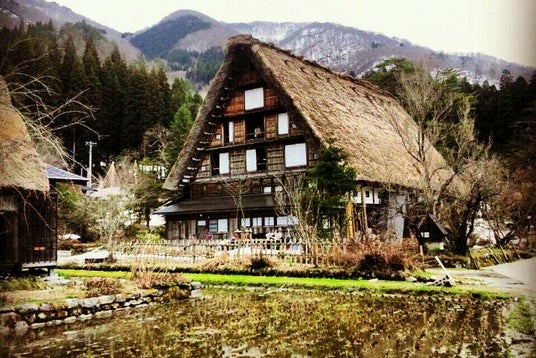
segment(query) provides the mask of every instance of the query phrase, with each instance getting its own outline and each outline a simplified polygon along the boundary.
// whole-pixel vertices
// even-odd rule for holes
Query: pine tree
[[[72,36],[69,36],[66,42],[62,63],[60,69],[60,76],[63,87],[63,101],[72,98],[79,98],[80,94],[87,90],[87,84],[84,70],[80,59],[76,52]],[[78,108],[66,108],[66,114],[61,117],[63,124],[66,129],[61,131],[60,134],[64,141],[66,147],[70,148],[72,157],[75,163],[79,163],[86,160],[87,155],[87,151],[81,137],[80,129],[77,125],[73,125],[77,119],[70,111],[76,112]]]
[[[87,40],[85,50],[83,56],[82,61],[87,82],[88,88],[84,96],[91,105],[96,108],[100,108],[102,97],[102,90],[100,80],[100,62],[98,53],[96,48],[94,36],[90,35]]]
[[[185,142],[188,134],[193,124],[193,118],[189,107],[189,103],[184,103],[179,109],[176,113],[173,120],[170,125],[170,132],[172,140],[172,144],[167,148],[166,153],[167,162],[172,164],[176,161],[177,157]]]

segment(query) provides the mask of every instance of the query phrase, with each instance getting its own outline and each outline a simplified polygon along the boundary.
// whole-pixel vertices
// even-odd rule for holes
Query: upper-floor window
[[[247,139],[250,140],[260,139],[264,138],[265,127],[264,118],[262,114],[257,113],[248,117],[245,121]]]
[[[289,130],[289,126],[288,113],[279,113],[278,116],[278,134],[281,135],[288,134]]]
[[[224,135],[224,141],[226,144],[234,142],[234,122],[232,121],[230,121],[224,130],[225,137]]]
[[[229,157],[229,153],[227,152],[223,153],[219,153],[220,170],[220,174],[227,174],[230,172]]]
[[[264,91],[262,87],[257,88],[248,90],[245,91],[245,98],[244,100],[245,110],[247,110],[264,107]]]
[[[230,172],[229,159],[229,155],[228,151],[223,153],[213,153],[211,156],[212,174],[214,175],[223,174],[227,174]]]
[[[256,149],[252,149],[246,150],[246,168],[247,172],[252,172],[266,170],[266,152],[265,148],[258,148]]]
[[[285,145],[285,167],[305,166],[307,164],[306,147],[306,143],[296,143],[298,144]]]

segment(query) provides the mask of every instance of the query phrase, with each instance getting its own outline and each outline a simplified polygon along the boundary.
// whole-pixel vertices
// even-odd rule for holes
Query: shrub
[[[251,263],[250,265],[250,269],[253,270],[261,270],[267,268],[272,268],[278,266],[278,263],[274,262],[275,261],[265,256],[260,255],[262,256],[254,256],[250,258]]]
[[[331,260],[337,265],[343,268],[361,272],[373,274],[380,273],[390,274],[394,272],[400,272],[413,269],[418,266],[419,259],[417,245],[409,239],[405,239],[400,242],[385,242],[379,240],[364,242],[351,243],[334,251]]]
[[[157,243],[161,241],[162,237],[157,233],[153,233],[146,230],[142,230],[136,234],[136,239],[142,242],[148,242]]]
[[[111,278],[105,277],[92,277],[84,280],[84,289],[86,293],[86,297],[92,297],[96,296],[117,294],[122,292],[123,287],[119,280]]]
[[[165,287],[173,286],[179,282],[184,282],[188,280],[179,273],[173,272],[164,269],[164,270],[157,269],[149,265],[137,264],[138,265],[133,265],[131,270],[132,272],[133,280],[136,281],[138,287],[142,289]]]
[[[10,277],[6,279],[0,279],[0,292],[12,291],[23,290],[37,290],[46,288],[46,283],[38,277],[34,276],[27,277],[18,277],[16,278]]]
[[[209,272],[226,271],[243,271],[248,270],[251,266],[251,260],[248,260],[240,256],[236,257],[231,257],[226,253],[221,255],[217,256],[202,263],[199,267],[201,271]]]
[[[0,307],[3,307],[13,303],[13,298],[3,294],[0,294]]]

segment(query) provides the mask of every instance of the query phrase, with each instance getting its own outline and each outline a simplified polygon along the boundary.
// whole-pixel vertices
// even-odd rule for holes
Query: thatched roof
[[[335,139],[334,145],[344,149],[349,155],[348,163],[357,170],[357,181],[376,182],[417,188],[422,186],[422,176],[418,171],[419,165],[411,154],[415,147],[417,126],[410,116],[392,96],[369,83],[335,73],[317,64],[295,56],[270,44],[263,43],[248,36],[241,35],[230,39],[223,64],[212,82],[204,103],[196,119],[194,126],[163,187],[176,191],[189,165],[189,158],[195,155],[196,145],[204,131],[208,128],[207,123],[221,98],[239,59],[249,58],[267,85],[274,89],[289,112],[302,118],[309,127],[313,135],[325,146],[330,139]],[[442,156],[432,147],[430,154],[432,170],[446,166]]]
[[[22,118],[15,108],[11,104],[8,90],[5,82],[0,76],[0,189],[20,189],[33,191],[46,192],[49,190],[49,183],[47,177],[44,163],[41,162],[36,151],[33,146],[29,134]]]

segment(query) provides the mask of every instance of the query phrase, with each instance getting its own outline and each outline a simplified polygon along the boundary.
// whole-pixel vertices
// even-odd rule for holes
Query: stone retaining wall
[[[31,329],[41,328],[47,326],[66,324],[97,318],[111,317],[114,312],[137,307],[142,307],[152,304],[156,304],[178,299],[201,298],[200,283],[193,282],[185,284],[180,284],[164,288],[145,291],[127,295],[122,294],[110,295],[78,299],[73,298],[64,300],[57,304],[47,303],[39,304],[29,303],[14,307],[0,307],[0,333],[5,334],[13,331],[21,333]]]

